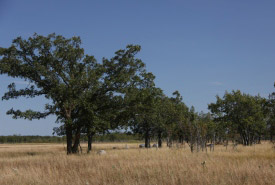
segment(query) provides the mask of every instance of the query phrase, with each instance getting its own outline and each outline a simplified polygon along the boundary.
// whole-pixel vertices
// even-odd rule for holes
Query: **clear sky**
[[[49,0],[0,0],[0,47],[8,47],[14,38],[21,36],[26,38],[36,33],[43,35],[47,35],[54,32],[67,37],[80,36],[86,53],[93,55],[100,61],[103,57],[111,57],[116,50],[123,48],[128,44],[138,44],[142,46],[142,50],[138,57],[146,63],[147,70],[152,72],[156,77],[156,85],[163,89],[166,95],[171,96],[173,91],[178,90],[182,95],[185,103],[189,106],[193,105],[197,111],[207,111],[207,104],[215,101],[215,96],[224,94],[225,90],[231,91],[239,89],[243,92],[255,95],[259,94],[265,97],[274,90],[273,85],[275,78],[275,0],[269,0],[153,0],[95,0],[91,1]],[[54,116],[39,121],[15,120],[5,114],[11,107],[25,109],[30,108],[42,110],[45,102],[44,98],[28,99],[21,98],[16,100],[0,102],[0,135],[10,135],[14,134],[29,135],[51,135],[53,126],[57,126]],[[12,79],[5,76],[0,76],[0,97],[7,91],[7,85],[14,81],[18,87],[25,87],[25,82],[19,79]]]

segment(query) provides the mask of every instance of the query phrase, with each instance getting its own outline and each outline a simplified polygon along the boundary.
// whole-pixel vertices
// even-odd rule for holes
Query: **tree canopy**
[[[265,100],[259,96],[253,96],[246,94],[242,93],[239,91],[232,91],[232,93],[225,93],[224,98],[217,97],[217,102],[209,105],[209,108],[214,115],[216,119],[224,122],[228,124],[232,131],[236,131],[242,138],[241,142],[245,145],[250,145],[254,142],[256,137],[260,137],[263,133],[265,129],[265,124],[264,120],[265,116],[264,111]]]
[[[113,98],[116,96],[122,96],[126,91],[127,87],[132,86],[135,81],[139,79],[139,74],[145,71],[144,66],[141,60],[135,58],[135,54],[140,51],[140,46],[128,45],[126,49],[117,51],[114,57],[110,59],[103,58],[102,63],[98,63],[94,57],[89,55],[84,55],[84,49],[80,47],[81,41],[79,37],[74,37],[67,39],[59,35],[51,34],[46,37],[36,34],[25,41],[20,36],[14,40],[12,46],[8,48],[1,48],[0,53],[1,57],[0,70],[1,74],[6,74],[11,77],[24,79],[29,82],[32,86],[17,90],[14,83],[9,85],[9,90],[2,98],[8,100],[22,96],[31,98],[43,95],[52,102],[45,105],[45,112],[41,112],[30,110],[24,111],[11,109],[6,113],[12,114],[14,118],[37,119],[44,118],[51,114],[55,114],[59,122],[63,123],[67,138],[67,153],[72,153],[77,151],[79,140],[80,126],[76,120],[78,117],[78,111],[87,111],[94,113],[96,109],[99,109],[95,102],[100,99]],[[73,132],[76,130],[75,144],[72,147]],[[86,102],[92,103],[93,107],[84,104]]]
[[[0,73],[10,77],[23,79],[29,83],[25,88],[17,89],[15,83],[8,84],[8,91],[3,95],[2,100],[16,99],[20,97],[32,98],[43,95],[48,101],[44,106],[44,111],[11,109],[6,112],[14,118],[22,118],[31,120],[45,118],[51,114],[56,115],[57,121],[60,125],[53,130],[56,134],[66,136],[67,154],[77,153],[81,136],[85,135],[88,139],[88,151],[92,150],[92,141],[94,136],[107,133],[113,130],[124,130],[130,133],[138,134],[145,139],[145,146],[149,148],[151,139],[157,139],[159,147],[163,146],[161,141],[166,138],[168,146],[172,146],[174,141],[181,144],[188,142],[192,153],[196,147],[197,151],[206,149],[207,143],[215,144],[229,139],[238,140],[246,146],[260,141],[262,137],[273,139],[274,134],[275,112],[274,93],[270,94],[269,99],[242,93],[238,90],[230,93],[226,92],[222,98],[218,96],[215,103],[211,103],[208,107],[211,113],[196,113],[194,107],[187,108],[180,93],[176,90],[171,97],[166,96],[161,88],[157,87],[154,82],[155,78],[154,74],[146,71],[145,64],[135,56],[142,48],[137,45],[129,45],[124,49],[118,50],[111,59],[104,58],[99,62],[91,55],[86,54],[81,46],[81,41],[79,37],[66,38],[60,35],[52,34],[45,36],[35,34],[27,39],[19,37],[13,40],[12,45],[7,48],[0,48]]]

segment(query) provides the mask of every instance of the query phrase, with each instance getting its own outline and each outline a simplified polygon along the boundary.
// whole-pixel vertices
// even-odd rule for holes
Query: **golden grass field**
[[[3,185],[37,185],[99,185],[103,184],[132,185],[138,184],[147,185],[164,185],[186,184],[203,185],[225,184],[223,185],[238,184],[260,185],[275,184],[275,151],[270,143],[266,142],[264,144],[248,147],[238,146],[236,152],[230,145],[226,151],[225,146],[215,146],[215,152],[207,152],[191,153],[189,147],[178,149],[174,148],[150,149],[139,149],[137,144],[128,144],[129,149],[123,149],[126,143],[110,143],[94,144],[94,151],[89,154],[83,154],[67,156],[64,150],[65,145],[59,144],[0,144],[0,184]],[[103,149],[108,153],[104,155],[98,155],[96,151]],[[116,146],[119,149],[111,149]],[[205,166],[201,164],[205,161]]]

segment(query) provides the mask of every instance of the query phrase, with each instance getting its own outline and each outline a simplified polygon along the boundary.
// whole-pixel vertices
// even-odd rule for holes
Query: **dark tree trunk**
[[[145,134],[145,148],[150,148],[150,142],[149,131],[146,131]]]
[[[192,143],[190,143],[190,149],[193,154],[194,151],[194,144]]]
[[[218,143],[222,143],[222,138],[220,137],[218,137]]]
[[[249,140],[248,136],[244,131],[241,135],[242,139],[242,144],[246,146],[250,145],[249,144]]]
[[[183,142],[184,140],[182,135],[180,135],[179,138],[179,143],[182,144],[183,144]]]
[[[70,154],[72,154],[72,141],[73,137],[72,130],[73,132],[72,124],[71,113],[71,109],[66,109],[64,110],[65,114],[65,119],[66,117],[65,124],[66,135],[67,145],[67,155]]]
[[[162,147],[162,135],[160,131],[158,134],[158,147]]]
[[[72,152],[72,128],[70,124],[67,124],[66,127],[66,134],[67,148],[67,154],[71,154]]]
[[[193,153],[194,151],[195,138],[194,138],[192,133],[190,131],[190,139],[188,144],[189,144],[191,152]]]
[[[187,135],[185,138],[186,143],[189,143],[189,139]]]
[[[168,136],[167,139],[167,147],[171,148],[173,143],[172,144],[172,140],[170,136]]]
[[[80,128],[77,128],[77,130],[75,134],[75,138],[73,148],[72,149],[72,153],[78,153],[79,152],[78,147],[80,144]]]
[[[273,123],[270,128],[270,141],[273,142],[275,134],[275,127]]]
[[[214,137],[213,150],[214,152],[216,141],[216,134],[214,132]]]
[[[248,137],[245,137],[244,141],[244,145],[247,146],[249,145],[249,142]]]
[[[258,140],[258,144],[261,144],[261,135],[259,135]]]
[[[92,149],[92,141],[94,133],[90,132],[89,134],[88,132],[88,151],[87,151],[89,154]]]

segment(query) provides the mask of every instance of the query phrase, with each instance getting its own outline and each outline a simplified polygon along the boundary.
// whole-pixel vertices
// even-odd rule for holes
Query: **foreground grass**
[[[226,185],[233,184],[258,184],[274,184],[275,180],[275,151],[270,144],[266,143],[250,147],[238,146],[236,151],[229,146],[227,150],[222,146],[216,146],[214,152],[203,153],[203,152],[191,154],[188,147],[180,149],[170,149],[166,148],[158,149],[138,149],[138,144],[128,144],[129,149],[123,149],[126,145],[117,143],[115,144],[94,144],[94,151],[90,154],[73,155],[67,156],[64,150],[65,146],[61,144],[28,144],[12,145],[0,144],[0,185],[7,185],[15,184],[26,185],[34,184],[43,185],[54,184],[58,185],[71,184],[75,185],[80,184],[84,185],[101,184],[156,184],[160,185],[188,184],[222,184]],[[107,155],[99,155],[95,152],[100,149],[106,149]],[[111,149],[116,146],[118,149]],[[202,161],[206,161],[204,166]]]

